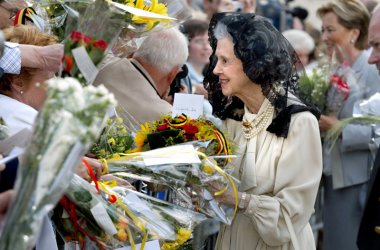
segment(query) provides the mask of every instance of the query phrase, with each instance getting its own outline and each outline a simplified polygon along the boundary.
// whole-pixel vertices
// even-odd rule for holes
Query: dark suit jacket
[[[360,250],[380,250],[380,170],[380,149],[379,149],[376,157],[371,178],[369,184],[370,191],[362,218],[359,231],[357,240],[357,244]]]

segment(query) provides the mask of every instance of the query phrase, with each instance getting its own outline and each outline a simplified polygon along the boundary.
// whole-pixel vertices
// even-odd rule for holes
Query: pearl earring
[[[353,39],[352,38],[350,42],[353,44],[355,43],[355,40]]]
[[[24,93],[23,89],[22,91],[21,89],[19,93],[21,94],[19,95],[21,95],[25,94]]]
[[[38,81],[36,84],[35,82],[35,87],[39,88],[41,85]]]

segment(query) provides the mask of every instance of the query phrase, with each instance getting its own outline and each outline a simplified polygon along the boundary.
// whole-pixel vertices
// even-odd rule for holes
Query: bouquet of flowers
[[[71,20],[72,25],[67,25],[66,29],[70,35],[66,38],[64,46],[64,55],[62,61],[63,65],[62,76],[69,76],[77,78],[83,85],[91,84],[95,78],[98,72],[97,66],[102,62],[113,43],[118,36],[123,26],[123,15],[105,0],[96,0],[93,4],[89,5],[84,13],[74,20]]]
[[[232,156],[232,150],[229,142],[223,133],[211,122],[203,118],[195,119],[191,119],[185,115],[178,116],[173,118],[169,115],[164,115],[157,120],[150,123],[143,123],[139,132],[138,130],[135,137],[135,143],[137,147],[136,151],[142,151],[175,145],[181,143],[195,141],[209,141],[204,152],[206,155],[221,159],[218,163],[224,166],[231,158],[228,156]]]
[[[350,92],[350,87],[348,82],[349,76],[351,70],[347,63],[344,63],[338,68],[336,72],[330,76],[330,85],[327,93],[326,100],[326,107],[325,112],[330,115],[331,113],[336,114],[340,111],[343,105],[344,101],[346,101],[349,96]]]
[[[105,115],[110,106],[115,105],[115,100],[102,85],[97,88],[90,86],[83,89],[77,80],[68,78],[64,79],[55,78],[47,81],[47,99],[43,108],[39,113],[35,123],[34,133],[31,143],[21,161],[15,188],[17,194],[11,205],[0,239],[0,249],[29,249],[33,247],[39,232],[42,219],[56,204],[67,187],[70,178],[74,169],[78,164],[80,158],[88,149],[90,145],[98,136],[100,132],[99,125],[105,122]]]
[[[236,210],[236,202],[235,209],[220,204],[214,197],[221,194],[231,185],[235,192],[235,201],[237,197],[236,181],[225,171],[218,166],[216,161],[203,153],[209,146],[210,141],[194,141],[186,143],[143,152],[132,153],[113,158],[106,161],[108,172],[117,174],[122,171],[122,176],[128,176],[136,179],[149,177],[153,182],[168,186],[176,194],[177,204],[189,208],[191,208],[206,215],[217,219],[226,224],[230,224]],[[208,185],[216,183],[221,189],[214,193],[207,190]],[[194,199],[198,200],[197,204],[193,204]]]
[[[379,147],[380,141],[380,131],[377,126],[380,122],[380,114],[379,110],[380,104],[380,94],[376,93],[367,100],[357,101],[354,106],[353,116],[348,118],[343,119],[335,126],[327,132],[325,140],[330,146],[331,149],[339,137],[345,127],[349,124],[372,124],[375,129],[375,134],[372,142],[372,148],[374,152]]]
[[[300,96],[302,100],[306,100],[307,102],[312,104],[319,108],[320,111],[324,111],[326,103],[326,97],[329,86],[328,75],[329,69],[326,65],[313,69],[309,77],[305,74],[301,75],[299,80]]]
[[[161,245],[161,249],[167,250],[172,249],[177,249],[189,239],[192,231],[195,226],[206,219],[204,215],[182,207],[174,205],[169,203],[141,193],[122,187],[114,187],[112,189],[121,199],[125,205],[129,207],[132,212],[142,221],[152,237],[160,239]]]
[[[72,179],[69,187],[54,212],[53,222],[60,233],[66,242],[78,242],[83,249],[113,249],[125,246],[130,246],[135,250],[137,242],[144,245],[147,239],[147,235],[146,228],[140,220],[114,195],[98,187],[99,183],[94,180],[96,184],[96,188],[78,176],[75,175]]]
[[[122,118],[117,116],[108,119],[106,127],[103,130],[98,140],[92,147],[90,151],[92,153],[98,158],[107,158],[105,159],[111,158],[119,154],[127,153],[132,147],[134,142],[133,138],[132,133],[124,123]]]

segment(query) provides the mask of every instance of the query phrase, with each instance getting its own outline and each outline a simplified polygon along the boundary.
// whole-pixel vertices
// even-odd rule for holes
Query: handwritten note
[[[203,114],[203,109],[204,97],[203,95],[187,94],[179,93],[175,93],[174,98],[173,108],[172,115],[174,117],[179,115],[184,114],[188,116],[193,119],[196,119]]]

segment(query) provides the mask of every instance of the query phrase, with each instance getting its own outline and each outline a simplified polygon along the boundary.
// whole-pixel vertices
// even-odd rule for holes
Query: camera
[[[180,92],[181,88],[181,80],[187,77],[188,73],[188,69],[186,65],[184,64],[181,69],[181,71],[180,71],[172,82],[170,86],[170,91],[168,95],[170,96],[174,96],[174,94]]]

